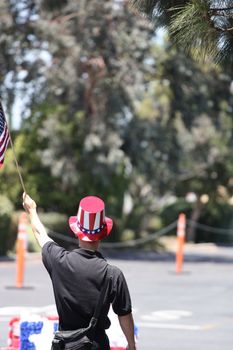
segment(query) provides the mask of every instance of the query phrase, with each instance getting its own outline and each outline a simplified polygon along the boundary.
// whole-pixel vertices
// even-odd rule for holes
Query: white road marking
[[[202,325],[204,326],[196,325],[179,324],[161,323],[154,323],[138,322],[137,324],[139,328],[148,328],[167,329],[176,330],[195,331],[199,331],[208,330],[216,327],[216,325]]]
[[[0,316],[0,322],[5,322],[6,320],[6,322],[10,321],[11,317],[7,316]]]
[[[56,315],[57,313],[55,305],[47,305],[49,306],[37,307],[21,307],[23,306],[6,307],[0,308],[0,317],[5,316],[18,316],[22,314],[23,313],[38,314],[51,315]]]
[[[158,311],[154,311],[149,314],[140,316],[142,317],[140,318],[145,321],[159,321],[174,320],[178,320],[184,317],[190,317],[192,316],[192,312],[184,310],[160,310]]]
[[[14,316],[18,315],[22,312],[25,311],[26,308],[24,307],[20,307],[20,306],[18,307],[6,307],[0,308],[0,316]]]
[[[208,330],[216,327],[216,325],[210,324],[201,325],[177,323],[169,323],[165,321],[177,321],[183,318],[190,318],[194,314],[190,311],[184,310],[156,310],[158,311],[153,311],[148,314],[144,315],[140,317],[141,322],[137,322],[138,328],[151,328],[176,330],[193,331],[199,331]]]
[[[212,324],[198,325],[170,323],[165,322],[167,321],[178,320],[184,317],[191,317],[193,312],[182,310],[161,310],[157,311],[154,311],[149,314],[140,316],[141,322],[136,321],[136,325],[140,328],[151,328],[176,330],[195,331],[200,331],[212,329],[217,326]],[[0,308],[0,321],[9,321],[10,318],[17,316],[24,316],[33,314],[42,315],[57,315],[55,304],[42,307],[23,307],[19,306],[11,307],[6,307]],[[166,321],[162,323],[161,323],[156,321]],[[134,309],[135,314],[137,311],[139,311]]]

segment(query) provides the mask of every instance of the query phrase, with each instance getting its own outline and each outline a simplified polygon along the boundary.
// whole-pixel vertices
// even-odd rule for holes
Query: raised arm
[[[30,220],[33,232],[36,239],[41,248],[42,248],[45,243],[52,240],[48,235],[44,226],[40,220],[40,219],[37,213],[37,207],[35,202],[30,196],[25,193],[23,193],[23,206],[26,211],[29,215]]]
[[[127,340],[128,344],[127,350],[136,350],[135,340],[134,333],[134,323],[132,315],[132,313],[122,316],[118,316],[119,322],[122,330]]]

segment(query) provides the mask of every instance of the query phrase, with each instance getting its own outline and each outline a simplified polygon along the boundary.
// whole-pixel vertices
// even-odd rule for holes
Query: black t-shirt
[[[107,301],[105,299],[98,325],[98,330],[110,328],[110,321],[107,316],[111,304],[114,311],[117,315],[122,316],[131,313],[131,301],[127,285],[123,274],[119,268],[108,264],[102,255],[98,252],[81,248],[70,251],[64,249],[54,242],[50,241],[45,244],[42,249],[42,256],[43,262],[50,276],[52,281],[56,305],[58,311],[60,328],[63,330],[72,330],[88,326],[95,309],[107,269],[109,273],[110,277],[109,291]]]

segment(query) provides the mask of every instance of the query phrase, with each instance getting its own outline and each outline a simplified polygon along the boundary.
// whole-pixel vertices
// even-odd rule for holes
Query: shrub
[[[232,207],[227,203],[215,201],[210,201],[207,205],[203,206],[199,217],[196,223],[200,223],[211,227],[206,229],[203,227],[196,227],[195,234],[195,243],[206,242],[210,242],[228,244],[233,244],[233,230],[232,211]],[[194,209],[194,205],[188,203],[183,199],[177,199],[177,202],[164,208],[161,212],[161,216],[164,226],[166,226],[178,218],[179,213],[184,212],[186,215],[188,221],[191,217],[192,211]],[[176,228],[170,233],[176,236]],[[191,225],[187,221],[187,226],[186,233]]]
[[[13,212],[14,207],[10,200],[5,196],[0,196],[0,255],[6,255],[8,251],[11,247],[11,236],[10,232],[11,220],[11,216]]]
[[[69,228],[67,221],[67,217],[65,214],[61,214],[56,212],[52,212],[48,213],[40,212],[39,216],[42,222],[46,228],[49,235],[52,239],[65,248],[70,249],[74,247],[74,244],[71,243],[73,237],[74,237]],[[17,238],[18,226],[19,218],[22,212],[23,211],[15,211],[12,216],[9,236],[10,244],[10,249],[13,250]],[[27,248],[29,252],[40,252],[41,249],[36,240],[32,231],[31,227],[29,222],[27,233],[28,232]]]
[[[39,213],[40,218],[42,222],[46,228],[49,235],[53,240],[63,247],[67,249],[71,249],[75,247],[77,247],[78,242],[79,241],[75,239],[74,235],[70,229],[68,223],[68,219],[66,215],[64,214],[59,213],[55,212],[51,212],[49,213]],[[33,250],[34,252],[35,250],[35,244]],[[35,238],[34,241],[35,243]]]

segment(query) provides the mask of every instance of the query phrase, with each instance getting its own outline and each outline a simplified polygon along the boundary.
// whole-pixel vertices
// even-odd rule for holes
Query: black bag
[[[70,350],[95,350],[99,349],[97,344],[92,340],[92,336],[88,334],[88,328],[83,328],[85,329],[81,329],[72,331],[59,331],[55,333],[55,336],[53,340],[52,347],[53,350],[61,350],[65,349]]]
[[[57,331],[52,342],[51,350],[100,350],[98,344],[93,340],[94,336],[95,328],[105,299],[105,295],[107,294],[109,282],[107,278],[108,273],[107,271],[104,280],[104,284],[101,291],[94,313],[93,317],[92,317],[88,327],[76,330],[70,331]]]
[[[82,328],[84,329],[80,329],[73,331],[59,331],[55,333],[55,336],[53,340],[52,347],[53,350],[60,350],[64,349],[69,350],[91,350],[98,349],[97,344],[95,345],[91,335],[88,334],[88,329],[86,328]]]

